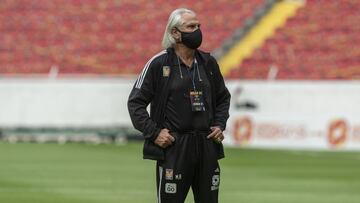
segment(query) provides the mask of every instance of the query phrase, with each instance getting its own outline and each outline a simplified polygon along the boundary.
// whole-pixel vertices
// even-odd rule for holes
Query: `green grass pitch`
[[[99,145],[83,144],[64,144],[66,145],[24,143],[12,144],[0,142],[0,203],[143,203],[156,202],[155,167],[152,161],[142,160],[141,155],[142,147],[140,143],[131,143],[124,145],[103,144]],[[360,203],[360,152],[324,152],[272,150],[236,149],[226,148],[226,158],[220,161],[222,170],[220,196],[220,203],[342,203]],[[186,203],[193,202],[191,193],[189,193]]]

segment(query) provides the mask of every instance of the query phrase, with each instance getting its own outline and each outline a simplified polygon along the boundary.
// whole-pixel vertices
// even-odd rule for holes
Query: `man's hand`
[[[161,129],[160,133],[159,134],[155,140],[154,143],[161,147],[162,148],[166,148],[171,145],[172,145],[172,144],[175,140],[175,138],[169,134],[169,130],[165,128],[166,129]]]
[[[210,128],[212,132],[206,137],[209,139],[213,139],[214,141],[219,143],[224,139],[224,135],[223,135],[222,131],[219,126],[212,126],[214,127],[210,127]]]

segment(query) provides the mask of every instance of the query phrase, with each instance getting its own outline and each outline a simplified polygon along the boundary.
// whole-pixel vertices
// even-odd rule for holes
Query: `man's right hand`
[[[172,145],[172,144],[175,140],[175,138],[169,134],[169,130],[165,128],[166,129],[161,129],[160,133],[159,134],[155,140],[154,143],[161,147],[162,148],[166,148],[171,145]]]

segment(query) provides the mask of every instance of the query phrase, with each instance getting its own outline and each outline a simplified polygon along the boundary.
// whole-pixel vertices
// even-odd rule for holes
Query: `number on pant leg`
[[[176,192],[176,183],[166,183],[165,186],[165,193],[175,194]]]

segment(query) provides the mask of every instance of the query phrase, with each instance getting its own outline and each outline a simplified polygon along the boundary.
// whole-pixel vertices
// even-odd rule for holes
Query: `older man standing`
[[[165,31],[162,44],[165,50],[152,57],[145,65],[130,94],[128,102],[128,108],[134,127],[142,132],[145,138],[143,154],[145,159],[157,160],[157,172],[158,202],[167,203],[177,203],[184,202],[191,186],[196,203],[218,203],[218,194],[220,183],[220,169],[218,160],[224,157],[223,147],[221,142],[224,138],[222,131],[225,130],[227,120],[229,116],[230,95],[225,85],[216,60],[209,54],[197,49],[202,43],[202,35],[200,28],[200,23],[193,11],[184,8],[180,8],[173,11],[170,16]],[[151,103],[150,116],[145,108]]]

